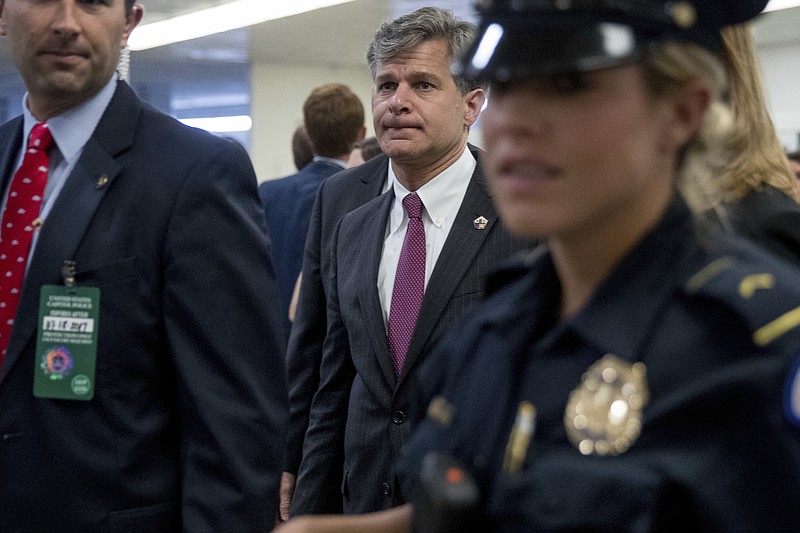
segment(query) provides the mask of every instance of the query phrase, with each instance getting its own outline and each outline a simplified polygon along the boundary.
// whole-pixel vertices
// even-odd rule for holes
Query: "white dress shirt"
[[[426,240],[425,289],[463,200],[477,163],[469,149],[465,147],[464,151],[459,159],[416,191],[420,198],[424,207],[422,214]],[[408,224],[408,216],[402,204],[403,197],[411,193],[396,179],[390,163],[388,181],[392,186],[395,196],[388,218],[377,283],[385,325],[387,325],[397,267]]]

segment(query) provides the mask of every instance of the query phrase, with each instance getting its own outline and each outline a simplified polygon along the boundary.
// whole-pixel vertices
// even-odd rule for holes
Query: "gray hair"
[[[376,32],[367,52],[367,60],[373,80],[377,77],[378,65],[389,61],[398,55],[407,52],[428,41],[443,41],[448,45],[449,59],[452,61],[463,55],[477,34],[477,28],[468,21],[457,19],[451,11],[435,7],[423,7],[411,13],[383,23]],[[454,74],[454,82],[463,96],[475,88],[483,87],[482,83]]]

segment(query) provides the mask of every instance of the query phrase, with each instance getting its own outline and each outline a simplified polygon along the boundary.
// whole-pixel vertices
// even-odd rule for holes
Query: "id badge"
[[[94,395],[99,317],[100,289],[93,287],[47,285],[41,288],[34,374],[34,396],[44,398],[87,401],[92,399]]]

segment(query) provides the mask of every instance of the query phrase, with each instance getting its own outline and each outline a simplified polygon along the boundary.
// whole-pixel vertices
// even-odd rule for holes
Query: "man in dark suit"
[[[328,505],[338,497],[345,513],[362,513],[386,508],[405,501],[396,484],[392,463],[406,439],[411,422],[408,409],[416,391],[417,370],[447,326],[457,322],[481,296],[487,271],[527,244],[510,236],[502,227],[490,199],[479,163],[479,151],[467,147],[468,128],[477,120],[486,95],[480,86],[450,74],[449,63],[469,44],[475,28],[438,8],[423,8],[382,25],[369,49],[368,60],[374,81],[373,108],[375,131],[385,155],[337,176],[390,178],[391,190],[342,217],[330,247],[327,293],[327,332],[320,372],[320,387],[314,396],[291,508],[292,515],[329,512]],[[424,226],[423,256],[414,276],[424,277],[424,290],[415,323],[397,326],[397,316],[408,316],[397,303],[412,299],[406,292],[406,253],[414,217],[414,233]],[[422,203],[421,217],[405,206],[409,196]]]
[[[331,83],[314,88],[303,105],[304,125],[314,152],[313,160],[294,175],[281,179],[266,181],[260,185],[259,192],[266,216],[267,228],[272,243],[271,256],[276,271],[282,312],[284,318],[287,341],[292,324],[289,318],[289,310],[293,292],[302,267],[303,253],[314,197],[320,183],[327,177],[344,169],[354,144],[365,136],[364,109],[359,99],[346,85]]]
[[[1,338],[4,355],[0,371],[0,527],[3,531],[252,532],[268,530],[276,509],[286,405],[280,320],[266,302],[277,297],[253,170],[246,153],[234,143],[188,128],[145,104],[114,73],[121,49],[143,13],[134,0],[109,0],[105,2],[0,0],[0,33],[8,38],[11,53],[28,87],[23,115],[0,127],[0,193],[6,206],[16,197],[17,178],[29,171],[25,141],[30,131],[50,131],[55,143],[39,168],[47,182],[34,213],[3,213],[0,247],[22,244],[7,241],[7,216],[24,215],[36,235],[18,254],[27,269],[20,289],[0,283],[2,294],[20,294],[9,337]]]

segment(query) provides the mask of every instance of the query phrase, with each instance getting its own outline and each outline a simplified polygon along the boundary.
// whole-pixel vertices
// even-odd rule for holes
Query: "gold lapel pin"
[[[96,188],[99,189],[103,188],[109,181],[108,177],[106,175],[102,175],[98,180],[96,184]]]
[[[489,221],[484,217],[480,216],[474,220],[473,223],[475,229],[480,230],[485,230]]]

